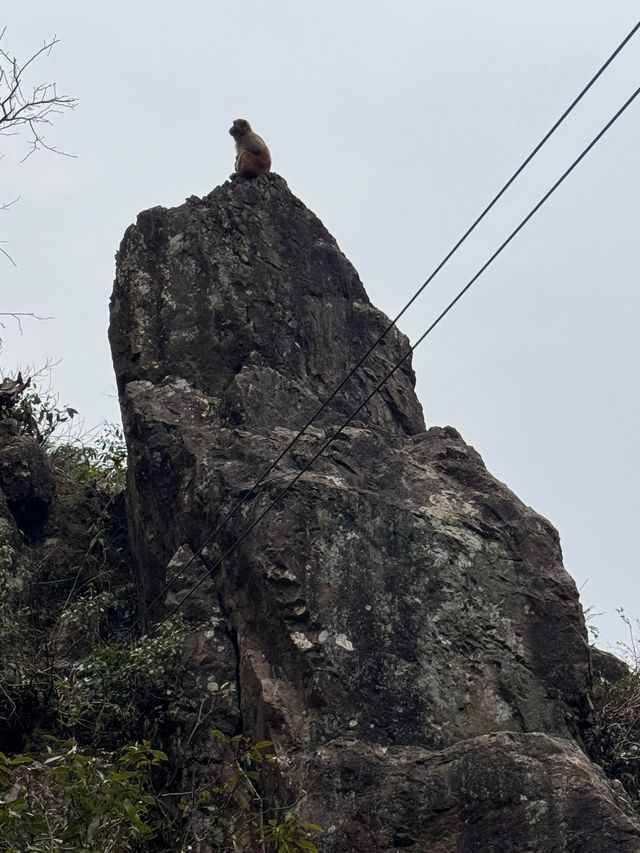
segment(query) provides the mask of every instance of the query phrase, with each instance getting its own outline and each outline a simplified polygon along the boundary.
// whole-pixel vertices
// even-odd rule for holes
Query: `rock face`
[[[451,428],[425,428],[409,361],[214,572],[208,572],[409,347],[406,338],[395,329],[259,488],[252,485],[390,322],[370,303],[356,272],[318,219],[272,173],[251,181],[236,180],[178,208],[146,210],[127,231],[120,248],[111,311],[110,335],[128,446],[130,527],[143,609],[159,595],[171,571],[170,605],[204,576],[204,582],[183,606],[187,617],[212,620],[226,631],[225,659],[210,658],[212,676],[234,681],[224,712],[226,725],[277,743],[282,753],[280,802],[299,802],[302,815],[326,826],[322,850],[509,851],[640,851],[640,823],[577,746],[586,717],[591,658],[575,585],[563,568],[557,531],[490,475],[478,454]],[[244,495],[248,498],[196,560],[188,560]],[[166,601],[150,610],[158,618]]]
[[[14,524],[27,540],[36,540],[42,537],[47,523],[55,488],[53,473],[45,454],[35,439],[29,436],[18,434],[17,424],[11,418],[0,422],[0,515],[3,519],[2,524],[12,528]]]
[[[360,742],[339,742],[319,749],[307,771],[315,783],[305,805],[340,839],[331,849],[350,851],[406,850],[430,853],[493,852],[500,853],[555,853],[560,850],[575,853],[597,853],[638,850],[638,820],[624,795],[618,794],[572,742],[538,733],[522,734],[498,734],[475,737],[438,753],[418,748],[367,746]],[[349,791],[353,808],[346,814],[339,795]],[[334,817],[343,813],[341,822]]]

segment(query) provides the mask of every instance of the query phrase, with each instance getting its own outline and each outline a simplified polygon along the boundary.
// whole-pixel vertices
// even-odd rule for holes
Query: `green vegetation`
[[[588,738],[590,753],[610,778],[619,780],[640,812],[640,676],[637,671],[632,672],[612,684],[600,683],[594,686],[594,706]]]
[[[79,748],[76,742],[56,742],[39,757],[23,754],[11,757],[0,752],[0,850],[10,853],[64,853],[120,853],[124,851],[163,850],[196,851],[196,841],[206,841],[209,849],[221,851],[252,850],[270,850],[286,853],[318,850],[308,835],[322,830],[319,826],[300,819],[295,811],[288,811],[280,818],[265,818],[264,804],[256,788],[261,764],[276,762],[269,741],[254,745],[241,735],[230,739],[216,731],[226,747],[231,747],[235,758],[235,770],[226,779],[186,792],[172,807],[169,796],[156,786],[154,770],[168,761],[167,755],[161,750],[153,749],[148,741],[124,747],[113,753],[89,753]]]
[[[158,632],[129,645],[119,644],[97,645],[87,656],[71,665],[68,674],[58,683],[58,689],[65,702],[61,702],[66,725],[79,736],[90,737],[101,743],[112,743],[116,740],[129,740],[141,735],[154,739],[161,737],[181,715],[176,707],[181,697],[197,700],[202,692],[194,675],[184,664],[186,658],[184,645],[189,631],[180,618],[163,624]],[[184,715],[189,715],[189,707],[184,707]]]
[[[593,707],[586,737],[586,742],[589,753],[610,778],[620,782],[640,813],[640,650],[636,638],[640,623],[633,624],[621,607],[618,611],[628,630],[628,642],[621,645],[621,654],[629,666],[627,673],[611,681],[601,678],[596,680],[592,692]]]
[[[168,758],[162,751],[152,749],[148,742],[122,748],[117,754],[92,755],[82,751],[72,742],[51,747],[38,759],[28,755],[19,755],[11,759],[0,752],[0,787],[5,793],[0,805],[0,848],[10,853],[64,851],[84,851],[88,853],[108,853],[139,848],[140,842],[153,839],[157,834],[159,823],[155,797],[152,793],[151,769]]]
[[[42,445],[46,445],[62,424],[67,424],[79,413],[71,407],[60,406],[57,395],[50,391],[44,392],[37,390],[33,383],[34,378],[47,371],[51,368],[48,364],[33,376],[22,377],[20,371],[14,379],[8,378],[4,380],[0,395],[0,420],[10,418],[16,423],[19,433],[35,438]]]

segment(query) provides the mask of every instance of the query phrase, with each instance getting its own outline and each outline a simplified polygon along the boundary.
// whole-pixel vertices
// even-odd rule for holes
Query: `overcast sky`
[[[214,1],[114,0],[105,4],[22,0],[4,11],[4,47],[24,59],[55,33],[62,42],[34,71],[34,83],[48,78],[81,100],[76,113],[59,116],[46,139],[78,159],[40,153],[20,165],[24,140],[0,139],[2,201],[22,197],[10,212],[0,213],[0,232],[18,267],[0,259],[3,310],[35,311],[54,319],[3,330],[2,370],[60,360],[52,378],[62,400],[80,410],[88,426],[119,417],[106,332],[115,253],[125,228],[142,208],[177,205],[192,194],[203,195],[227,178],[233,167],[233,142],[227,131],[232,119],[246,116],[271,147],[274,169],[322,220],[357,268],[373,301],[393,317],[636,22],[639,6],[630,0],[482,0],[328,0]],[[628,112],[417,352],[418,392],[430,425],[453,424],[482,455],[491,471],[560,529],[566,565],[581,588],[583,604],[597,610],[603,648],[625,638],[615,607],[639,617],[640,403],[638,398],[640,217],[640,101]],[[414,340],[640,83],[640,38],[638,34],[566,124],[400,325]]]

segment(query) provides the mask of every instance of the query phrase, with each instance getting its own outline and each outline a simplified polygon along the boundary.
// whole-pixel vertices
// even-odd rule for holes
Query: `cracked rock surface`
[[[211,619],[220,635],[208,661],[213,681],[234,683],[219,714],[251,737],[276,741],[282,754],[280,802],[299,802],[302,815],[325,825],[322,850],[509,851],[640,851],[640,825],[627,803],[579,749],[590,680],[590,653],[575,584],[564,570],[557,531],[488,472],[479,455],[452,427],[426,429],[408,359],[327,451],[208,578],[207,571],[272,501],[410,345],[399,331],[393,330],[273,472],[252,492],[252,485],[390,322],[369,300],[356,272],[320,221],[292,195],[283,179],[271,173],[252,181],[234,180],[177,208],[146,210],[127,231],[120,247],[111,310],[110,336],[129,453],[129,522],[142,608],[153,602],[176,567],[186,570],[149,615],[156,619],[204,574],[206,580],[183,608],[191,619]],[[188,560],[241,497],[243,504],[197,559]]]

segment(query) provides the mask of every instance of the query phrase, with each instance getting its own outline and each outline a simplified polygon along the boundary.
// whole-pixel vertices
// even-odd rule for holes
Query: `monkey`
[[[271,163],[271,158],[269,150],[264,140],[253,131],[248,121],[244,119],[236,119],[228,132],[235,138],[237,155],[235,163],[236,174],[242,177],[253,178],[270,171]]]

